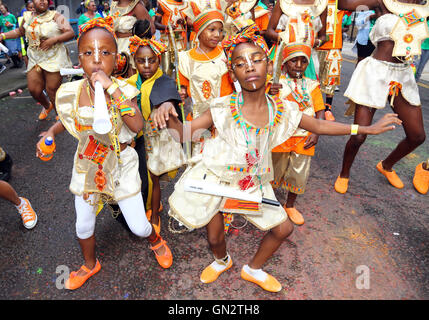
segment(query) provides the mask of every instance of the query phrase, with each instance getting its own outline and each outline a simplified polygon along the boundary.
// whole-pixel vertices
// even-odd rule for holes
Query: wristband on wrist
[[[357,135],[358,131],[359,125],[356,124],[352,124],[351,127],[351,135]]]
[[[121,116],[128,115],[132,117],[135,115],[135,109],[128,105],[120,105],[119,110],[120,110]]]
[[[5,33],[1,33],[2,40],[6,40],[6,38]]]
[[[107,90],[107,92],[109,95],[113,95],[113,94],[119,86],[117,84],[113,82],[109,87]]]

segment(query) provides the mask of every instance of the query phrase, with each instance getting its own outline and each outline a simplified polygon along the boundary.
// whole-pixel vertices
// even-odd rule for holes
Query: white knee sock
[[[268,274],[261,269],[253,269],[248,266],[249,265],[244,265],[243,268],[244,271],[255,278],[260,281],[265,281],[268,275]]]

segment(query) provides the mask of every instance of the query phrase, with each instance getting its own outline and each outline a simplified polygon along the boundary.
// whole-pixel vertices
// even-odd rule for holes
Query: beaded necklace
[[[237,99],[237,94],[235,91],[231,97],[230,105],[234,120],[241,128],[245,139],[248,152],[246,158],[249,168],[252,174],[246,177],[239,182],[241,188],[245,190],[254,185],[253,180],[254,176],[257,177],[261,191],[262,191],[262,181],[260,173],[260,167],[263,159],[268,152],[268,142],[271,135],[273,134],[271,130],[278,122],[280,118],[279,114],[274,115],[274,110],[273,105],[267,94],[266,96],[269,113],[269,125],[263,128],[258,128],[248,125],[244,120],[242,112],[242,106],[244,103],[241,92]],[[267,136],[263,147],[263,151],[261,154],[256,147],[254,142],[251,141],[250,133],[254,131],[257,136],[263,132],[267,132]],[[276,100],[276,104],[282,104],[280,100]]]
[[[291,78],[287,73],[286,75],[286,80],[289,87],[291,91],[291,93],[295,101],[298,103],[300,112],[301,111],[303,111],[308,108],[311,107],[310,102],[310,96],[308,92],[308,88],[306,79],[302,78],[300,82],[300,86],[301,88],[299,90],[298,79],[296,78]]]

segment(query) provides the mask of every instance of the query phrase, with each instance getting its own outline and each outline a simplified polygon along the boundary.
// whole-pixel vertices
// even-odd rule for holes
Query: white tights
[[[136,235],[140,237],[148,237],[152,231],[152,226],[148,221],[146,215],[142,196],[140,192],[139,193],[131,197],[118,201],[118,204],[131,231]],[[76,232],[79,239],[87,239],[94,234],[96,218],[93,205],[92,207],[82,196],[75,196],[76,222]],[[93,200],[92,194],[87,201]]]

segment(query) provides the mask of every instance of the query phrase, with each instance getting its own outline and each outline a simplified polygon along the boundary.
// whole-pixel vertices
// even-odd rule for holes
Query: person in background
[[[101,16],[97,11],[97,7],[94,0],[86,0],[85,3],[85,8],[88,10],[79,17],[78,24],[79,28],[84,24],[91,20],[95,18],[101,18]]]
[[[9,12],[8,7],[3,3],[0,7],[0,11],[2,15],[0,17],[0,27],[3,33],[11,31],[17,28],[17,20],[15,16]],[[12,60],[13,64],[12,68],[22,68],[23,63],[22,59],[18,56],[21,50],[19,39],[3,39],[6,46],[9,50],[8,54]]]
[[[22,58],[25,63],[26,66],[28,66],[28,57],[27,55],[28,41],[25,36],[20,38],[21,46]],[[20,17],[18,17],[18,25],[21,25],[23,21],[23,13],[27,11],[35,11],[34,4],[32,1],[26,1],[26,4],[24,9]]]
[[[102,13],[103,17],[108,17],[106,16],[110,15],[110,6],[108,1],[104,1],[102,5],[103,5]]]
[[[419,81],[425,66],[429,59],[429,38],[426,38],[424,42],[423,40],[421,47],[421,51],[422,51],[420,59],[417,66],[415,77],[416,81]],[[429,22],[427,19],[427,21],[429,27]]]
[[[369,34],[373,27],[375,23],[376,13],[372,10],[368,10],[366,11],[358,12],[355,20],[355,24],[358,29],[357,35],[353,49],[353,51],[357,50],[357,63],[358,63],[365,58],[371,55],[375,48],[375,47],[369,38]]]

